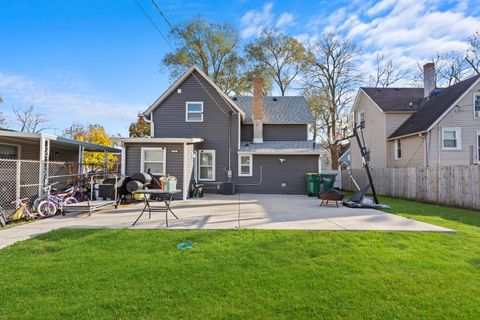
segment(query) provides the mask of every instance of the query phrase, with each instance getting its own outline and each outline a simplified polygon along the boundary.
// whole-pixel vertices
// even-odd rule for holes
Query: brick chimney
[[[424,98],[428,98],[431,94],[436,88],[435,64],[432,62],[433,63],[428,63],[423,66],[424,74]]]
[[[254,128],[253,133],[253,143],[262,143],[263,141],[263,83],[263,79],[259,78],[255,78],[253,81],[253,103],[252,108]]]

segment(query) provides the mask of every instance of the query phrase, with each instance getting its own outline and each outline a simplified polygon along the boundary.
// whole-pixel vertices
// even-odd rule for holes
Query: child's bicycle
[[[78,203],[78,200],[71,196],[73,192],[72,188],[66,193],[59,193],[53,196],[50,192],[53,185],[58,183],[54,183],[44,188],[47,194],[46,199],[39,202],[36,209],[38,213],[44,216],[54,216],[59,210],[63,212],[63,206],[66,204]]]
[[[9,215],[8,215],[0,208],[0,226],[5,227],[7,223],[14,222],[29,220],[32,220],[38,217],[44,217],[40,212],[36,215],[31,212],[29,208],[29,198],[24,198],[19,200],[21,205]],[[16,204],[16,200],[11,202],[12,205]]]

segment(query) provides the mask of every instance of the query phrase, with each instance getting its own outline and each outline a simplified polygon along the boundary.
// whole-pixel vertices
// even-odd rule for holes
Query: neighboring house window
[[[200,150],[199,153],[199,180],[206,181],[215,181],[215,150]]]
[[[356,125],[362,125],[363,128],[365,128],[365,112],[360,112],[358,118],[358,124]]]
[[[474,97],[474,106],[475,116],[476,118],[480,118],[480,94],[475,94]]]
[[[238,176],[252,176],[253,174],[253,159],[252,155],[240,155],[239,158],[239,167],[238,172],[239,172]]]
[[[166,167],[166,148],[141,148],[141,172],[147,172],[150,168],[150,173],[157,175],[165,175]]]
[[[446,150],[461,150],[461,128],[442,128],[442,148]]]
[[[186,102],[186,121],[189,122],[203,122],[203,102]]]
[[[0,147],[0,158],[5,159],[19,159],[19,149],[17,146],[11,145],[7,145],[1,144]]]
[[[479,163],[480,165],[480,130],[477,130],[477,158],[477,163]]]
[[[402,144],[401,139],[397,139],[396,141],[395,139],[395,159],[397,160],[402,158]]]

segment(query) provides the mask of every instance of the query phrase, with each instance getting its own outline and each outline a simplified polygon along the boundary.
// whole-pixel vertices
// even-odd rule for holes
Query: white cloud
[[[255,36],[259,36],[263,30],[267,29],[276,28],[281,30],[286,27],[294,25],[295,16],[293,14],[286,12],[282,12],[276,21],[277,16],[273,12],[273,2],[266,2],[263,6],[261,10],[254,9],[247,12],[243,15],[240,22],[242,27],[241,31],[241,35],[243,38],[247,38]]]
[[[241,32],[242,37],[247,38],[253,36],[257,36],[266,28],[271,27],[274,16],[272,12],[273,4],[272,2],[266,2],[261,10],[251,10],[244,14],[241,19],[241,24],[243,28]]]
[[[19,75],[0,72],[0,93],[5,101],[1,107],[9,115],[8,107],[16,105],[34,105],[38,107],[40,112],[44,114],[50,121],[49,125],[58,129],[62,129],[69,126],[72,122],[89,123],[98,123],[106,126],[111,131],[120,131],[122,125],[125,126],[136,118],[139,106],[134,106],[107,100],[100,95],[90,90],[87,85],[74,79],[57,81],[53,80],[45,81],[36,80]],[[8,123],[12,127],[13,123]]]
[[[283,13],[278,20],[276,24],[276,28],[281,28],[292,25],[294,22],[294,15],[289,13]]]

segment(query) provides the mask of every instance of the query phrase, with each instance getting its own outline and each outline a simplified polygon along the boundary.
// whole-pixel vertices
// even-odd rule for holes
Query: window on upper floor
[[[357,126],[360,125],[363,127],[361,128],[365,128],[365,112],[363,111],[364,112],[359,112],[358,115],[358,121]]]
[[[186,122],[203,122],[203,102],[186,102]]]
[[[474,114],[475,118],[480,118],[480,94],[474,94]]]
[[[442,128],[442,149],[447,150],[461,150],[461,128],[457,127],[453,128]]]
[[[396,141],[395,139],[395,159],[398,160],[402,158],[402,144],[401,139],[397,139]]]

